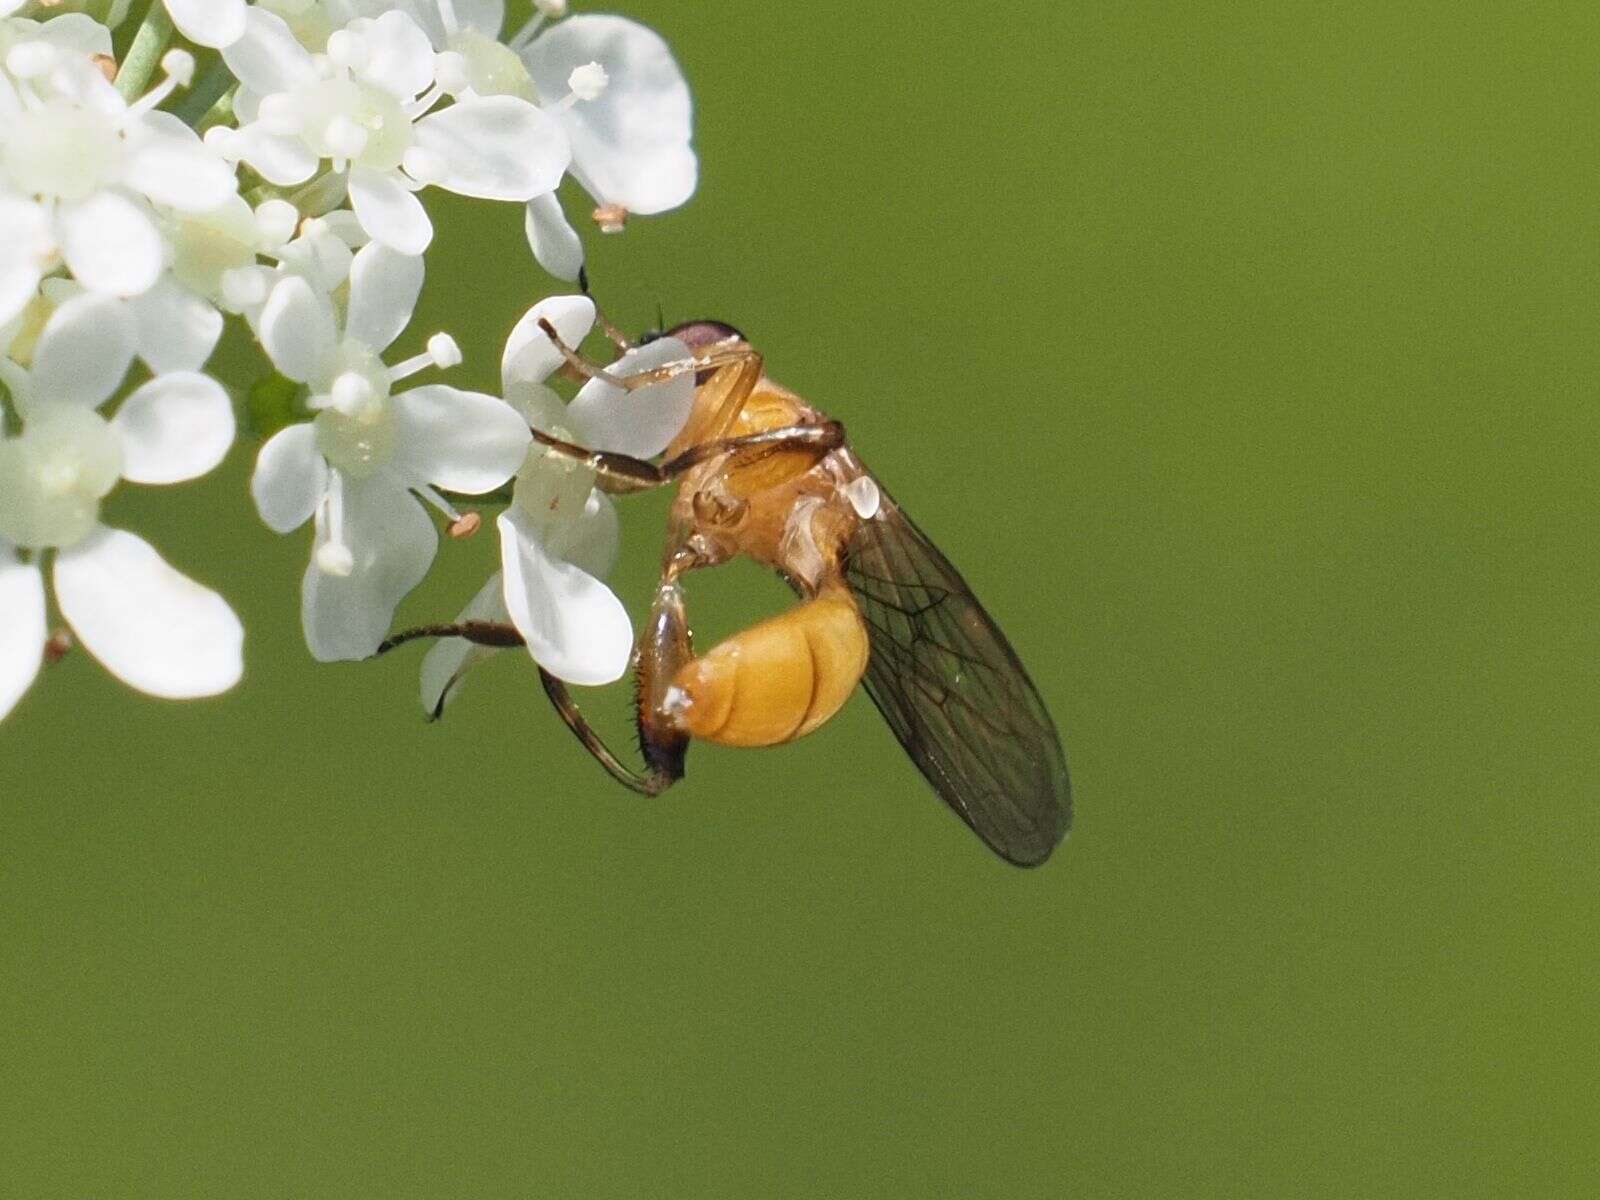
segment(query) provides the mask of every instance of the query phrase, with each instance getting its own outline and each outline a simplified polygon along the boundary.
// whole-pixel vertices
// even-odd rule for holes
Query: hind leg
[[[632,790],[647,796],[657,796],[682,775],[680,754],[676,775],[665,769],[671,761],[651,761],[652,756],[647,752],[647,771],[641,775],[625,765],[583,715],[565,684],[541,667],[539,671],[542,685],[558,714],[584,747],[612,777]],[[468,621],[460,623],[425,626],[404,631],[389,638],[380,645],[376,654],[381,655],[413,640],[458,637],[475,644],[495,648],[511,648],[525,645],[525,640],[512,624],[485,621]],[[441,715],[445,699],[458,676],[446,685],[432,716],[436,719]]]

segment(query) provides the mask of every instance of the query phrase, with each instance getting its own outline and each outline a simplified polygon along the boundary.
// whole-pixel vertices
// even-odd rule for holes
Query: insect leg
[[[669,556],[636,657],[636,717],[641,752],[646,763],[643,775],[626,766],[586,720],[563,683],[541,668],[541,682],[557,711],[580,742],[614,779],[642,795],[655,797],[683,777],[688,738],[672,724],[666,705],[666,693],[679,667],[693,656],[678,577],[684,571],[709,563],[693,551],[683,547]]]
[[[632,493],[666,485],[691,468],[723,455],[732,455],[732,466],[746,466],[769,456],[785,453],[803,453],[813,462],[845,444],[842,424],[831,421],[815,425],[791,426],[735,438],[720,439],[695,446],[660,465],[630,456],[585,448],[533,429],[533,439],[564,457],[581,461],[595,471],[609,492]]]
[[[641,775],[630,768],[617,757],[583,715],[563,682],[540,667],[540,679],[546,693],[558,713],[583,746],[613,778],[631,790],[648,797],[658,796],[682,776],[680,755],[678,769],[675,773],[652,761],[647,750],[647,772]]]
[[[721,455],[730,455],[729,467],[736,469],[776,454],[811,452],[814,461],[846,444],[842,422],[827,421],[815,425],[789,426],[734,438],[727,438],[701,443],[668,460],[660,469],[670,478]]]
[[[606,336],[618,350],[624,352],[636,346],[606,315],[594,294],[585,268],[580,267],[578,281],[581,292],[592,300],[595,304],[597,322]]]
[[[636,716],[641,752],[654,772],[681,778],[689,740],[673,718],[670,687],[681,666],[693,657],[692,645],[678,576],[698,566],[712,565],[710,560],[682,545],[667,560],[638,651],[636,677]]]
[[[540,319],[539,326],[573,370],[590,379],[600,379],[618,388],[631,391],[684,374],[714,371],[722,367],[760,359],[759,353],[743,342],[733,342],[726,347],[712,349],[705,357],[692,357],[676,360],[627,375],[618,375],[586,358],[563,340],[549,319]]]
[[[565,684],[541,667],[539,673],[544,690],[559,714],[581,743],[609,774],[629,788],[648,796],[658,795],[681,776],[681,754],[677,774],[661,769],[665,764],[651,763],[647,773],[641,776],[623,764],[583,716]],[[524,639],[514,626],[497,622],[468,621],[463,623],[425,626],[403,631],[385,640],[375,652],[380,655],[408,642],[425,638],[459,637],[479,645],[506,648],[525,645]],[[442,711],[444,698],[441,694],[439,707]],[[435,719],[441,714],[437,711],[433,715]]]
[[[475,644],[498,648],[518,647],[525,644],[523,637],[512,624],[484,621],[468,621],[455,624],[440,624],[418,627],[393,635],[381,643],[375,652],[375,656],[384,654],[407,642],[423,638],[459,637]]]
[[[526,645],[523,637],[513,625],[497,622],[473,620],[450,624],[439,624],[414,628],[394,635],[382,642],[374,653],[374,657],[384,654],[408,642],[424,638],[440,638],[459,637],[475,644],[495,648],[510,648]],[[470,666],[470,662],[460,667],[444,686],[428,719],[435,722],[442,717],[447,698]]]

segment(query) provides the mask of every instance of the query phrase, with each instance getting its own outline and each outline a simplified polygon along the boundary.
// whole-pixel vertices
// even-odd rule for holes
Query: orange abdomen
[[[868,638],[860,612],[847,589],[832,589],[782,615],[768,619],[724,641],[702,657],[690,661],[677,672],[668,707],[678,728],[694,737],[729,746],[750,747],[780,744],[807,734],[829,720],[846,701],[867,668]]]

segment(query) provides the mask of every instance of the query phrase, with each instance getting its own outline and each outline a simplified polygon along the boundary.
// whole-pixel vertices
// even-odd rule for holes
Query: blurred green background
[[[1079,795],[1077,829],[1052,863],[1030,874],[1000,865],[931,795],[863,697],[815,738],[774,752],[694,751],[688,781],[659,802],[638,801],[603,778],[549,711],[528,665],[507,654],[481,670],[444,724],[424,726],[415,699],[418,651],[369,665],[315,666],[299,641],[296,595],[308,539],[269,535],[247,505],[248,447],[201,487],[120,491],[110,512],[234,600],[249,626],[247,682],[226,699],[176,707],[131,695],[81,653],[51,671],[0,732],[0,1195],[24,1197],[1576,1196],[1597,1194],[1596,882],[1600,617],[1598,522],[1600,12],[1591,4],[751,4],[642,2],[626,10],[670,38],[696,91],[703,185],[688,208],[591,242],[596,287],[625,326],[711,315],[740,324],[782,379],[846,422],[863,456],[959,564],[1014,639],[1064,729]],[[508,326],[550,283],[523,252],[515,209],[441,205],[425,308],[405,345],[448,327],[469,351],[459,381],[489,387]],[[780,585],[740,566],[692,581],[701,630],[716,634],[787,601]],[[494,543],[450,544],[400,622],[450,616],[484,578]],[[633,504],[619,586],[639,610],[660,544],[661,502]],[[627,702],[618,688],[594,701],[617,730]]]

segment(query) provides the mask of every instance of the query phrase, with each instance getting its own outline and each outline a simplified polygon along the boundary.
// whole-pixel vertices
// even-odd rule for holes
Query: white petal
[[[383,243],[402,254],[420,255],[429,247],[433,237],[433,226],[420,200],[393,175],[359,167],[350,172],[349,189],[352,206],[364,229],[375,240]]]
[[[509,480],[521,464],[530,441],[530,433],[522,418],[509,405],[493,397],[436,384],[419,387],[393,398],[392,403],[398,429],[398,447],[395,468],[411,486],[429,483],[447,490],[474,494],[490,491]]]
[[[128,107],[115,88],[96,64],[74,56],[64,56],[55,66],[49,77],[50,87],[62,98],[114,120],[120,119]]]
[[[620,553],[620,523],[615,504],[606,494],[596,488],[591,490],[582,512],[573,520],[550,524],[545,531],[545,548],[550,555],[575,564],[600,580],[607,578],[615,566]]]
[[[577,280],[585,261],[582,241],[565,216],[555,192],[550,192],[528,201],[525,219],[525,231],[533,254],[542,267],[557,278],[570,282]]]
[[[242,127],[258,119],[261,95],[242,83],[235,88],[232,106],[235,123]]]
[[[165,0],[165,4],[175,26],[185,37],[199,45],[214,48],[228,47],[242,36],[246,29],[246,0]]]
[[[365,232],[354,212],[342,209],[322,213],[322,223],[328,234],[340,241],[351,251],[359,249],[370,242],[370,236]]]
[[[200,213],[218,208],[237,192],[235,169],[211,147],[183,126],[181,135],[159,122],[148,122],[144,135],[133,141],[130,155],[123,169],[123,182],[157,202],[185,212]]]
[[[338,332],[334,311],[327,297],[315,291],[305,278],[295,275],[280,280],[267,300],[260,319],[260,342],[278,372],[297,383],[320,379],[330,373],[334,362]]]
[[[492,39],[497,39],[504,23],[505,0],[454,0],[454,7],[457,20],[462,27],[475,30]]]
[[[320,294],[331,295],[348,279],[353,262],[353,253],[344,239],[329,230],[300,235],[279,252],[280,262],[284,269],[303,276]]]
[[[572,563],[550,556],[515,507],[498,517],[506,607],[535,660],[557,677],[576,684],[597,685],[617,680],[626,672],[633,639],[631,623],[620,601],[604,583]]]
[[[426,33],[437,50],[448,49],[448,33],[441,17],[441,0],[336,0],[341,17],[345,9],[352,15],[378,16],[387,9],[398,8],[410,15]],[[504,20],[504,0],[451,0],[457,29],[475,30],[491,39],[497,39]]]
[[[316,81],[317,73],[311,55],[297,40],[287,24],[278,16],[259,7],[249,7],[246,16],[246,24],[243,34],[223,51],[223,57],[229,68],[242,84],[260,96],[304,88]],[[207,4],[211,0],[192,0],[197,4]]]
[[[223,317],[210,302],[176,283],[170,276],[163,275],[151,289],[125,303],[137,326],[138,354],[154,372],[198,370],[206,363],[220,339],[224,325]]]
[[[379,353],[389,347],[410,322],[424,282],[424,261],[421,256],[402,254],[379,242],[372,242],[355,254],[350,273],[350,300],[345,334]]]
[[[541,383],[564,365],[564,357],[538,323],[542,320],[548,321],[568,346],[576,348],[593,328],[596,316],[595,304],[588,296],[572,295],[550,297],[537,303],[524,314],[508,337],[502,360],[502,381],[508,389],[514,384],[529,382]]]
[[[304,183],[315,174],[320,160],[298,137],[267,132],[256,126],[248,126],[236,132],[232,140],[236,148],[224,147],[229,154],[246,162],[270,183],[283,187],[291,187]]]
[[[410,100],[434,84],[434,52],[427,35],[409,15],[403,11],[391,10],[380,15],[361,31],[369,54],[366,64],[353,73],[363,82],[388,91],[404,100]]]
[[[121,436],[124,459],[123,478],[144,484],[169,484],[195,478],[218,466],[233,443],[236,422],[227,393],[213,378],[194,372],[174,372],[155,377],[133,392],[122,404],[111,424]]]
[[[693,193],[698,167],[691,145],[692,111],[688,86],[666,43],[648,28],[619,16],[586,14],[569,18],[540,36],[522,55],[542,96],[553,98],[566,96],[571,70],[591,62],[600,62],[611,80],[601,97],[563,109],[558,116],[572,143],[573,173],[600,202],[620,204],[635,213],[650,214],[678,206]]]
[[[47,636],[45,598],[42,577],[37,566],[19,562],[8,545],[0,541],[0,719],[8,714],[32,683],[40,667]]]
[[[113,53],[111,35],[108,28],[84,13],[66,13],[46,21],[30,32],[28,40],[38,40],[82,56],[109,55]]]
[[[545,384],[529,381],[512,381],[503,388],[505,402],[512,406],[527,426],[545,431],[550,431],[565,425],[566,402],[551,388]]]
[[[251,492],[261,518],[268,527],[279,533],[288,533],[308,521],[324,496],[328,485],[328,467],[317,446],[314,426],[308,422],[291,425],[279,431],[261,449],[251,481]]]
[[[136,326],[122,303],[108,297],[86,292],[63,303],[49,318],[41,335],[33,359],[32,388],[36,399],[97,406],[109,398],[123,379],[132,360],[136,344]]]
[[[6,236],[0,240],[0,326],[10,321],[20,313],[34,297],[54,249],[54,240],[46,211],[34,202],[0,197],[0,229],[6,230]]]
[[[128,198],[104,189],[79,202],[61,205],[57,212],[58,230],[63,254],[74,277],[94,290],[122,296],[138,295],[154,284],[163,264],[163,248],[159,233],[148,215]]]
[[[87,650],[120,679],[143,692],[167,698],[190,698],[217,694],[231,687],[241,677],[243,629],[233,611],[221,597],[175,570],[144,540],[132,534],[102,527],[81,543],[58,553],[54,570],[55,593],[60,609]]]
[[[532,104],[512,96],[466,97],[448,108],[421,119],[414,128],[416,147],[425,152],[430,165],[427,182],[462,195],[493,200],[524,201],[555,189],[568,165],[571,155],[566,138],[554,120]]]
[[[594,378],[583,386],[568,407],[568,418],[585,446],[646,458],[659,454],[683,427],[694,403],[695,373],[692,369],[630,392]],[[619,377],[672,362],[681,362],[691,357],[688,347],[674,338],[662,338],[629,351],[607,369],[609,374]]]
[[[0,354],[19,330],[5,327],[27,307],[37,293],[41,277],[40,269],[27,263],[16,263],[8,265],[0,265]]]
[[[355,558],[352,572],[343,576],[330,575],[319,569],[315,552],[302,584],[302,621],[310,652],[320,661],[360,659],[372,655],[387,633],[397,605],[424,577],[436,551],[437,533],[418,502],[391,480],[382,475],[366,480],[344,482],[344,540]],[[316,546],[319,550],[328,540],[325,505],[316,512]]]
[[[498,648],[480,645],[461,638],[442,638],[425,654],[420,671],[420,696],[425,713],[436,716],[459,694],[461,679],[469,668],[498,652]],[[475,621],[509,623],[510,617],[505,608],[502,575],[497,570],[457,617],[457,623]]]

